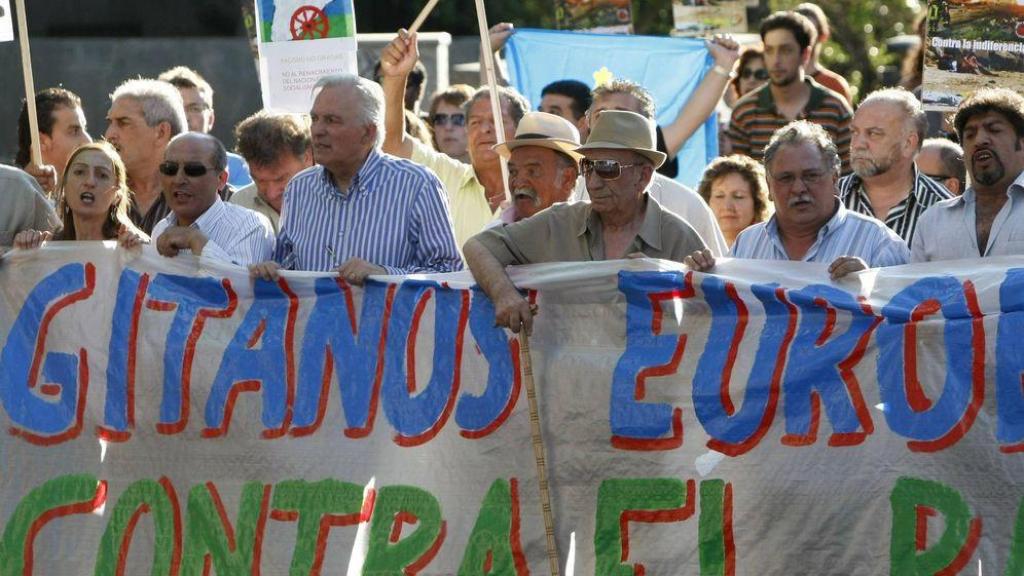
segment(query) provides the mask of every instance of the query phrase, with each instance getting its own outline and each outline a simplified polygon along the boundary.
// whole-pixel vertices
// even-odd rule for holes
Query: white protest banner
[[[465,274],[385,279],[358,288],[316,273],[285,274],[278,283],[251,280],[244,270],[202,260],[161,258],[149,247],[139,258],[100,244],[56,243],[36,252],[11,252],[0,261],[0,424],[9,432],[1,446],[0,515],[4,574],[201,574],[207,562],[216,574],[350,573],[377,574],[543,574],[548,567],[516,341],[493,325],[493,308]],[[1024,567],[1024,486],[1024,347],[1024,257],[875,269],[833,284],[823,265],[725,260],[710,274],[694,274],[665,261],[570,263],[519,268],[513,275],[540,307],[530,344],[547,453],[558,545],[579,574],[1020,574]]]
[[[256,0],[258,23],[261,86],[264,107],[308,114],[312,103],[311,90],[318,79],[325,75],[342,72],[357,73],[356,21],[352,0]]]
[[[0,0],[0,42],[4,42],[13,41],[14,37],[13,32],[13,20],[10,5],[10,0]]]

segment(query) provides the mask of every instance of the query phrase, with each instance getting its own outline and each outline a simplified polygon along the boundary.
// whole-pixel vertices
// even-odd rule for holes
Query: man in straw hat
[[[465,258],[476,280],[495,304],[496,324],[529,333],[532,327],[532,308],[515,288],[505,271],[506,265],[562,261],[590,261],[642,256],[680,261],[692,251],[706,249],[705,244],[689,224],[664,208],[646,193],[655,170],[666,160],[666,154],[656,151],[654,124],[637,113],[615,110],[603,112],[592,126],[588,143],[577,150],[584,155],[581,165],[591,201],[556,205],[529,218],[501,227],[486,230],[470,239],[464,246]]]
[[[517,128],[515,139],[494,146],[494,150],[508,161],[509,183],[513,201],[492,224],[511,223],[530,217],[556,203],[569,201],[579,174],[578,165],[583,156],[575,150],[580,146],[579,132],[571,122],[559,116],[542,112],[531,112],[524,115]]]

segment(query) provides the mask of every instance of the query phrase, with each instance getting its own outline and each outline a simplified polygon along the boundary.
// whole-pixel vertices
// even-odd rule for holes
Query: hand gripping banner
[[[0,527],[0,574],[544,574],[547,568],[544,532],[517,341],[494,324],[493,307],[467,274],[385,278],[357,288],[325,274],[287,273],[277,282],[254,281],[241,269],[188,258],[164,259],[148,248],[139,256],[99,243],[53,243],[42,250],[10,253],[0,260]],[[540,307],[531,342],[559,551],[577,574],[1024,574],[1024,463],[1024,315],[1024,258],[1002,258],[871,270],[834,284],[819,265],[730,260],[704,275],[661,261],[553,264],[515,269],[514,279]]]

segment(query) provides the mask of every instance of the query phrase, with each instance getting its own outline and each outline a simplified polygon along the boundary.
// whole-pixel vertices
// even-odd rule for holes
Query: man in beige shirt
[[[499,154],[492,149],[497,142],[489,90],[481,87],[463,107],[466,113],[468,148],[471,164],[462,163],[415,140],[405,133],[403,107],[406,80],[418,58],[416,35],[402,31],[381,53],[381,83],[385,93],[386,113],[386,133],[382,151],[397,156],[410,159],[431,169],[446,187],[457,244],[461,246],[467,239],[481,230],[498,215],[499,208],[506,198]],[[510,88],[499,87],[502,119],[506,142],[513,139],[519,121],[530,108],[525,98]]]
[[[285,190],[288,183],[295,175],[313,165],[309,121],[307,117],[297,114],[262,110],[240,122],[235,130],[238,151],[248,164],[253,183],[242,188],[232,195],[230,202],[263,214],[269,219],[276,234]]]
[[[655,171],[665,160],[667,155],[656,150],[654,124],[639,114],[615,110],[602,113],[592,125],[589,140],[578,151],[584,155],[581,165],[591,201],[557,205],[513,224],[487,230],[471,238],[464,246],[464,255],[476,281],[494,302],[497,325],[506,326],[516,332],[523,328],[529,333],[532,327],[532,312],[529,304],[518,292],[505,271],[507,265],[545,262],[609,260],[630,257],[662,258],[681,262],[693,250],[705,250],[706,245],[690,225],[664,208],[646,192]]]

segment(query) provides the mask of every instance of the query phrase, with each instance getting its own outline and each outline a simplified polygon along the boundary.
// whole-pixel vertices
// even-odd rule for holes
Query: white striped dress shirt
[[[213,205],[192,223],[191,227],[197,229],[207,237],[208,241],[202,251],[203,256],[245,266],[271,260],[275,243],[275,238],[272,226],[266,217],[254,211],[236,205],[223,202],[218,195]],[[154,225],[152,239],[154,245],[160,235],[170,227],[178,225],[177,216],[172,212]]]
[[[279,227],[279,235],[274,257],[284,268],[309,271],[330,271],[352,258],[358,257],[386,269],[388,274],[402,274],[456,271],[462,269],[462,260],[454,239],[453,227],[442,185],[434,174],[420,165],[372,150],[345,193],[336,188],[329,172],[321,165],[314,166],[294,176],[286,188]]]
[[[911,167],[914,173],[914,183],[910,194],[902,201],[891,208],[885,218],[884,223],[898,234],[909,246],[914,235],[918,219],[931,206],[939,202],[953,197],[952,193],[942,185],[923,173],[915,165]],[[869,216],[874,216],[874,211],[867,192],[860,177],[855,174],[850,174],[840,179],[837,185],[839,195],[847,209]]]
[[[838,209],[832,217],[818,232],[817,240],[805,254],[801,261],[830,263],[840,256],[852,256],[861,258],[872,268],[905,264],[909,258],[909,251],[904,241],[894,232],[877,219],[848,210],[838,201]],[[768,221],[756,224],[742,231],[737,237],[731,251],[732,256],[738,258],[773,260],[790,260],[779,233],[777,219],[774,214]]]

